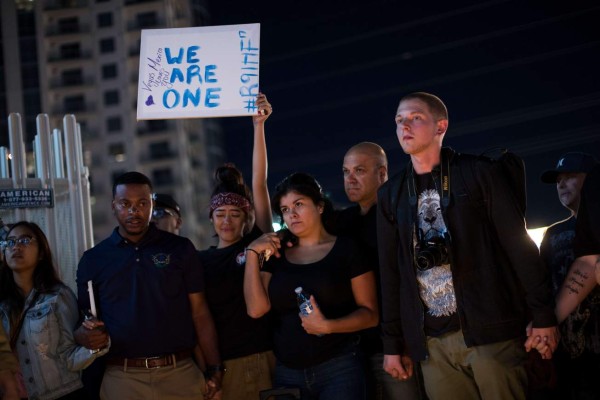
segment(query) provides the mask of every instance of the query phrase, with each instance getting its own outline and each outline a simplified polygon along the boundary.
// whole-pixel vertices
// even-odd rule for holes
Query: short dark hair
[[[321,216],[321,220],[326,230],[331,233],[333,232],[332,221],[334,212],[333,205],[330,199],[326,197],[319,182],[311,175],[303,172],[296,172],[283,179],[275,188],[275,192],[272,199],[272,209],[279,217],[283,223],[283,214],[280,207],[281,198],[290,192],[297,192],[310,198],[315,205],[323,204],[323,212]]]
[[[424,92],[413,92],[401,98],[400,103],[406,100],[416,99],[421,101],[425,103],[435,118],[439,120],[443,119],[448,120],[448,111],[446,106],[440,98],[432,94]]]
[[[114,181],[112,191],[113,199],[116,194],[116,190],[117,186],[121,185],[132,184],[145,184],[149,186],[151,193],[153,190],[152,184],[149,178],[145,175],[139,172],[135,171],[131,171],[124,173],[117,177]]]

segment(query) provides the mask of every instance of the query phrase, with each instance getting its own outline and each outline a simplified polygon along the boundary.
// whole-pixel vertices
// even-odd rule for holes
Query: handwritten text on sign
[[[254,102],[259,89],[260,24],[255,24],[187,28],[142,30],[137,115],[138,119],[160,119],[254,115],[257,111]]]

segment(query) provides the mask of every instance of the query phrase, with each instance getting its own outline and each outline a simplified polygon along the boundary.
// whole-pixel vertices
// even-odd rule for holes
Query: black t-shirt
[[[445,333],[461,329],[457,313],[457,304],[452,275],[451,264],[447,262],[424,271],[416,270],[417,281],[422,302],[424,306],[424,329],[427,336],[439,336]],[[432,175],[437,171],[430,174],[415,175],[416,190],[418,194],[417,203],[417,214],[415,219],[416,227],[413,234],[414,235],[415,255],[418,255],[419,238],[429,240],[433,239],[441,240],[448,230],[443,219],[439,189],[439,179],[435,180]],[[421,251],[427,246],[420,245]]]
[[[576,229],[576,236],[574,245],[575,257],[600,254],[600,164],[597,164],[591,172],[587,174],[581,193],[581,200],[579,208]]]
[[[337,333],[324,335],[320,337],[308,334],[302,327],[294,289],[300,285],[308,293],[314,296],[325,317],[330,318],[338,318],[349,314],[357,308],[351,286],[351,279],[370,271],[370,267],[366,262],[360,248],[350,237],[338,237],[330,252],[322,259],[314,263],[306,264],[293,264],[287,260],[284,249],[280,258],[271,258],[265,265],[264,270],[272,274],[268,290],[273,314],[274,332],[274,348],[277,359],[289,368],[307,368],[331,359],[340,353],[357,334],[351,333]]]
[[[376,211],[377,207],[375,203],[364,216],[360,214],[360,206],[356,205],[337,212],[334,229],[337,236],[346,236],[354,238],[364,251],[367,261],[374,271],[376,279],[378,303],[380,306],[379,310],[381,319],[381,289],[379,271],[379,263],[377,243]],[[383,347],[381,336],[380,327],[378,326],[361,331],[361,348],[365,353],[370,355],[383,352]]]
[[[251,233],[246,235],[239,241],[227,247],[219,249],[214,247],[199,252],[204,269],[206,298],[213,317],[218,336],[221,357],[225,360],[241,357],[265,351],[272,349],[272,335],[269,322],[269,315],[254,319],[248,316],[243,291],[243,283],[245,263],[244,248],[263,233],[256,226]]]
[[[345,236],[352,237],[362,246],[364,246],[364,251],[369,261],[373,261],[373,267],[378,269],[377,229],[376,228],[376,204],[374,204],[365,215],[360,215],[360,206],[356,205],[337,212],[334,229],[337,236]]]
[[[592,291],[565,320],[560,326],[561,334],[561,344],[572,358],[578,357],[585,353],[600,354],[600,287],[596,286]],[[574,259],[573,244],[575,234],[576,218],[572,217],[566,220],[557,223],[548,228],[541,243],[540,252],[543,261],[550,270],[552,275],[554,294],[556,295],[562,285]]]
[[[551,273],[553,286],[553,293],[555,297],[563,283],[569,269],[574,260],[573,245],[575,234],[576,217],[571,217],[568,219],[554,224],[547,229],[542,240],[540,248],[540,254],[545,264],[549,269]]]

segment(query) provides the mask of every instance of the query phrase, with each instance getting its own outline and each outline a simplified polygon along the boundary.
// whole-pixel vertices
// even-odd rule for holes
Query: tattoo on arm
[[[588,279],[588,275],[579,269],[573,270],[573,275],[566,284],[566,287],[569,291],[569,293],[579,294],[581,289],[584,287],[584,281]]]

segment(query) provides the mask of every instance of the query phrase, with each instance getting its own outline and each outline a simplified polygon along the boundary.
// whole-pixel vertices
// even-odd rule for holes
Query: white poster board
[[[259,87],[260,23],[239,25],[209,26],[202,27],[142,30],[140,56],[137,111],[137,119],[164,119],[255,115],[258,110],[254,104]]]

